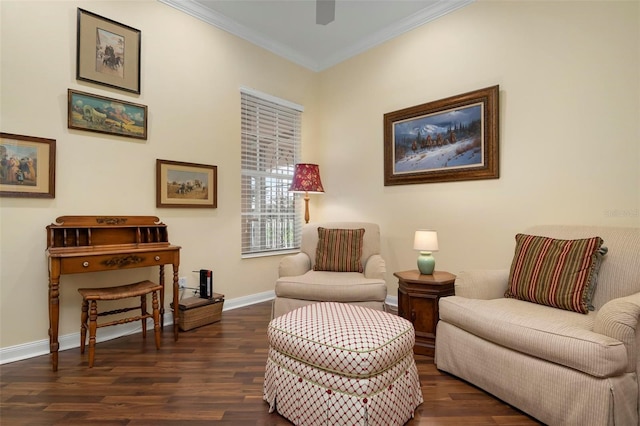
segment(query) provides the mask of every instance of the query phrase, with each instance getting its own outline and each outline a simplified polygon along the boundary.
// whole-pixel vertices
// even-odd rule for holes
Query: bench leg
[[[89,318],[89,368],[93,367],[95,355],[96,336],[97,326],[97,303],[95,300],[91,300]]]
[[[144,294],[140,296],[141,302],[141,308],[142,320],[141,318],[142,333],[143,339],[146,339],[147,330],[146,329],[146,321],[147,309],[146,298],[146,294]]]
[[[80,346],[81,354],[85,354],[86,338],[87,329],[88,313],[88,300],[83,300],[82,304],[81,321],[81,337]]]

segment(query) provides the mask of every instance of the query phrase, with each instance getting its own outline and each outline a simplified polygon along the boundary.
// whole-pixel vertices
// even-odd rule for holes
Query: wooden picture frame
[[[217,166],[157,159],[156,164],[156,207],[203,208],[217,208]]]
[[[498,104],[499,88],[498,85],[384,114],[384,186],[499,178],[499,137],[498,132],[499,110]]]
[[[68,88],[68,128],[147,140],[147,106],[74,90]]]
[[[47,198],[55,198],[55,172],[56,140],[5,133],[0,133],[0,197]]]
[[[131,27],[82,9],[77,8],[77,40],[76,79],[87,81],[134,93],[140,94],[141,31]]]

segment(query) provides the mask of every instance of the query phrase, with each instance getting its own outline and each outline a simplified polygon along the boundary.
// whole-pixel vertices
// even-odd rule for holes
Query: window
[[[249,89],[241,88],[241,152],[242,194],[241,198],[242,244],[242,256],[248,257],[281,253],[299,248],[302,221],[295,194],[288,191],[293,177],[294,167],[300,156],[302,107],[287,101]]]

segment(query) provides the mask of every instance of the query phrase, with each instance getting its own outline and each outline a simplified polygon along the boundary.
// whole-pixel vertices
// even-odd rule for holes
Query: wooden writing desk
[[[181,247],[169,244],[167,226],[154,216],[63,216],[56,219],[56,223],[47,226],[47,254],[49,269],[49,330],[51,359],[53,371],[57,371],[58,363],[58,350],[60,275],[155,266],[159,266],[159,284],[163,286],[160,295],[160,314],[162,319],[164,314],[164,265],[169,264],[173,266],[173,304],[178,307],[178,273]],[[174,339],[178,340],[179,309],[175,309],[173,314],[174,326]],[[124,283],[113,283],[117,285]]]

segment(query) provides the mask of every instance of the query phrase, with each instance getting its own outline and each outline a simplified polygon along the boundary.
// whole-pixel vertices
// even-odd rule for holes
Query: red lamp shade
[[[295,169],[293,179],[288,191],[299,192],[323,193],[324,191],[321,181],[319,170],[319,166],[316,164],[300,163],[295,165]]]
[[[305,194],[304,198],[305,202],[305,223],[309,223],[309,199],[308,192],[317,193],[324,193],[324,189],[322,185],[319,170],[319,166],[316,164],[300,163],[295,165],[295,167],[293,179],[288,191],[297,192],[304,192]]]

